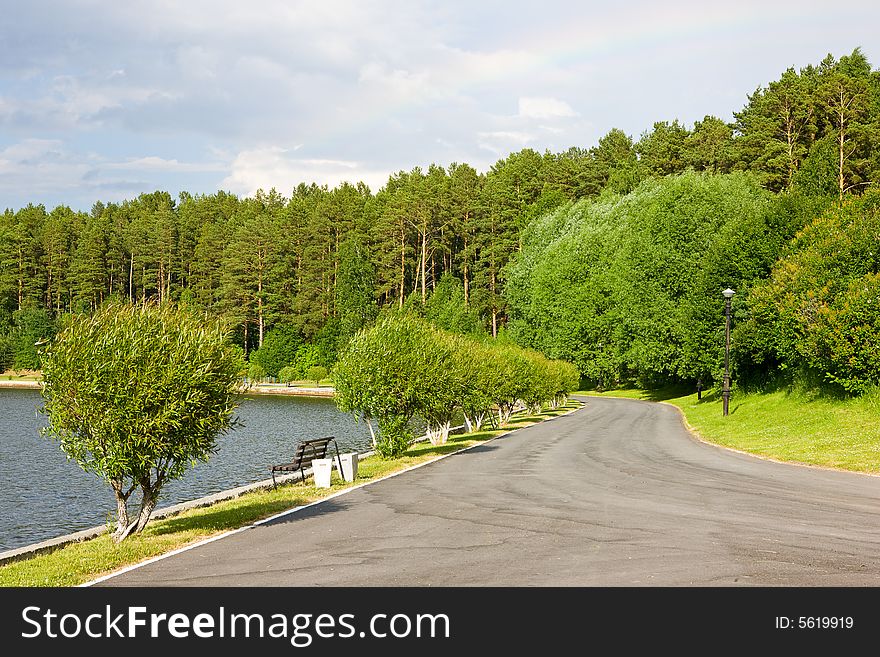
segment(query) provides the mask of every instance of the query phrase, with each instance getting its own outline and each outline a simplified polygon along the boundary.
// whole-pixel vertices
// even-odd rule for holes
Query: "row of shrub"
[[[341,356],[332,373],[338,408],[366,418],[372,432],[371,418],[378,422],[378,436],[373,436],[375,449],[385,457],[397,456],[408,448],[414,438],[408,424],[416,414],[425,420],[429,438],[433,444],[444,444],[456,413],[463,413],[469,430],[478,430],[491,413],[497,413],[499,427],[503,426],[519,403],[538,411],[544,403],[556,406],[578,387],[578,370],[568,362],[548,359],[538,352],[510,344],[482,341],[436,328],[422,319],[406,313],[391,313],[356,335]]]

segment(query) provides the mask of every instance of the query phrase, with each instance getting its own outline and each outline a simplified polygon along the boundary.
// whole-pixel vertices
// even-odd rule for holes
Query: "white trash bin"
[[[352,482],[357,478],[358,464],[358,453],[353,452],[351,453],[345,453],[340,455],[341,469],[342,467],[340,474],[345,482]]]
[[[311,461],[313,472],[315,486],[319,488],[330,488],[331,484],[331,476],[333,463],[333,459],[315,459]]]

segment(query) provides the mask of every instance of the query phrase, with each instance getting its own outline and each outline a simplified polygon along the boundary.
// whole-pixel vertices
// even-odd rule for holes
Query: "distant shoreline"
[[[267,385],[256,385],[242,390],[242,394],[249,395],[267,395],[300,396],[331,398],[335,396],[335,389],[332,387],[318,387],[288,386],[281,384],[271,384]]]
[[[243,395],[274,395],[331,398],[335,396],[335,389],[331,387],[313,387],[274,385],[257,385],[241,390]],[[23,379],[13,380],[0,379],[0,389],[27,389],[38,390],[42,387],[40,381]]]
[[[8,380],[0,379],[0,388],[19,389],[41,389],[41,383],[36,380],[18,379],[20,380]]]

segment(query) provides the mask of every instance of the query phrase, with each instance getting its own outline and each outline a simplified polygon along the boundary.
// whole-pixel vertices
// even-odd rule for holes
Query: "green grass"
[[[169,518],[151,522],[142,534],[132,537],[116,546],[107,534],[0,567],[0,586],[71,586],[86,582],[119,569],[229,530],[244,526],[283,511],[324,498],[345,488],[350,488],[489,440],[507,431],[524,427],[561,414],[579,404],[571,401],[566,408],[546,411],[538,415],[515,415],[503,430],[490,430],[451,436],[445,445],[434,446],[427,442],[416,443],[402,457],[391,460],[369,457],[359,462],[357,480],[353,483],[343,483],[334,469],[331,489],[316,489],[311,482],[282,485],[275,490],[259,491],[207,507],[191,510]]]
[[[11,381],[37,381],[41,379],[41,372],[37,371],[24,370],[18,371],[12,370],[8,370],[0,373],[0,379]]]
[[[586,391],[580,394],[586,394],[666,401],[682,410],[689,425],[704,440],[727,447],[778,460],[870,473],[880,473],[880,394],[875,393],[858,398],[843,399],[797,390],[783,390],[760,394],[733,393],[728,417],[723,417],[721,400],[717,393],[705,392],[700,402],[695,394],[682,394],[680,389],[665,389],[657,391],[623,390],[598,393]]]

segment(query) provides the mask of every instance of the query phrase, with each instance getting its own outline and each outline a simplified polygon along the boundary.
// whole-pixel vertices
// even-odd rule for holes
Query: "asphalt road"
[[[787,585],[880,585],[880,478],[774,463],[696,442],[684,428],[676,410],[664,404],[592,397],[580,411],[517,432],[411,472],[363,488],[277,520],[105,580],[104,585],[402,586]]]

